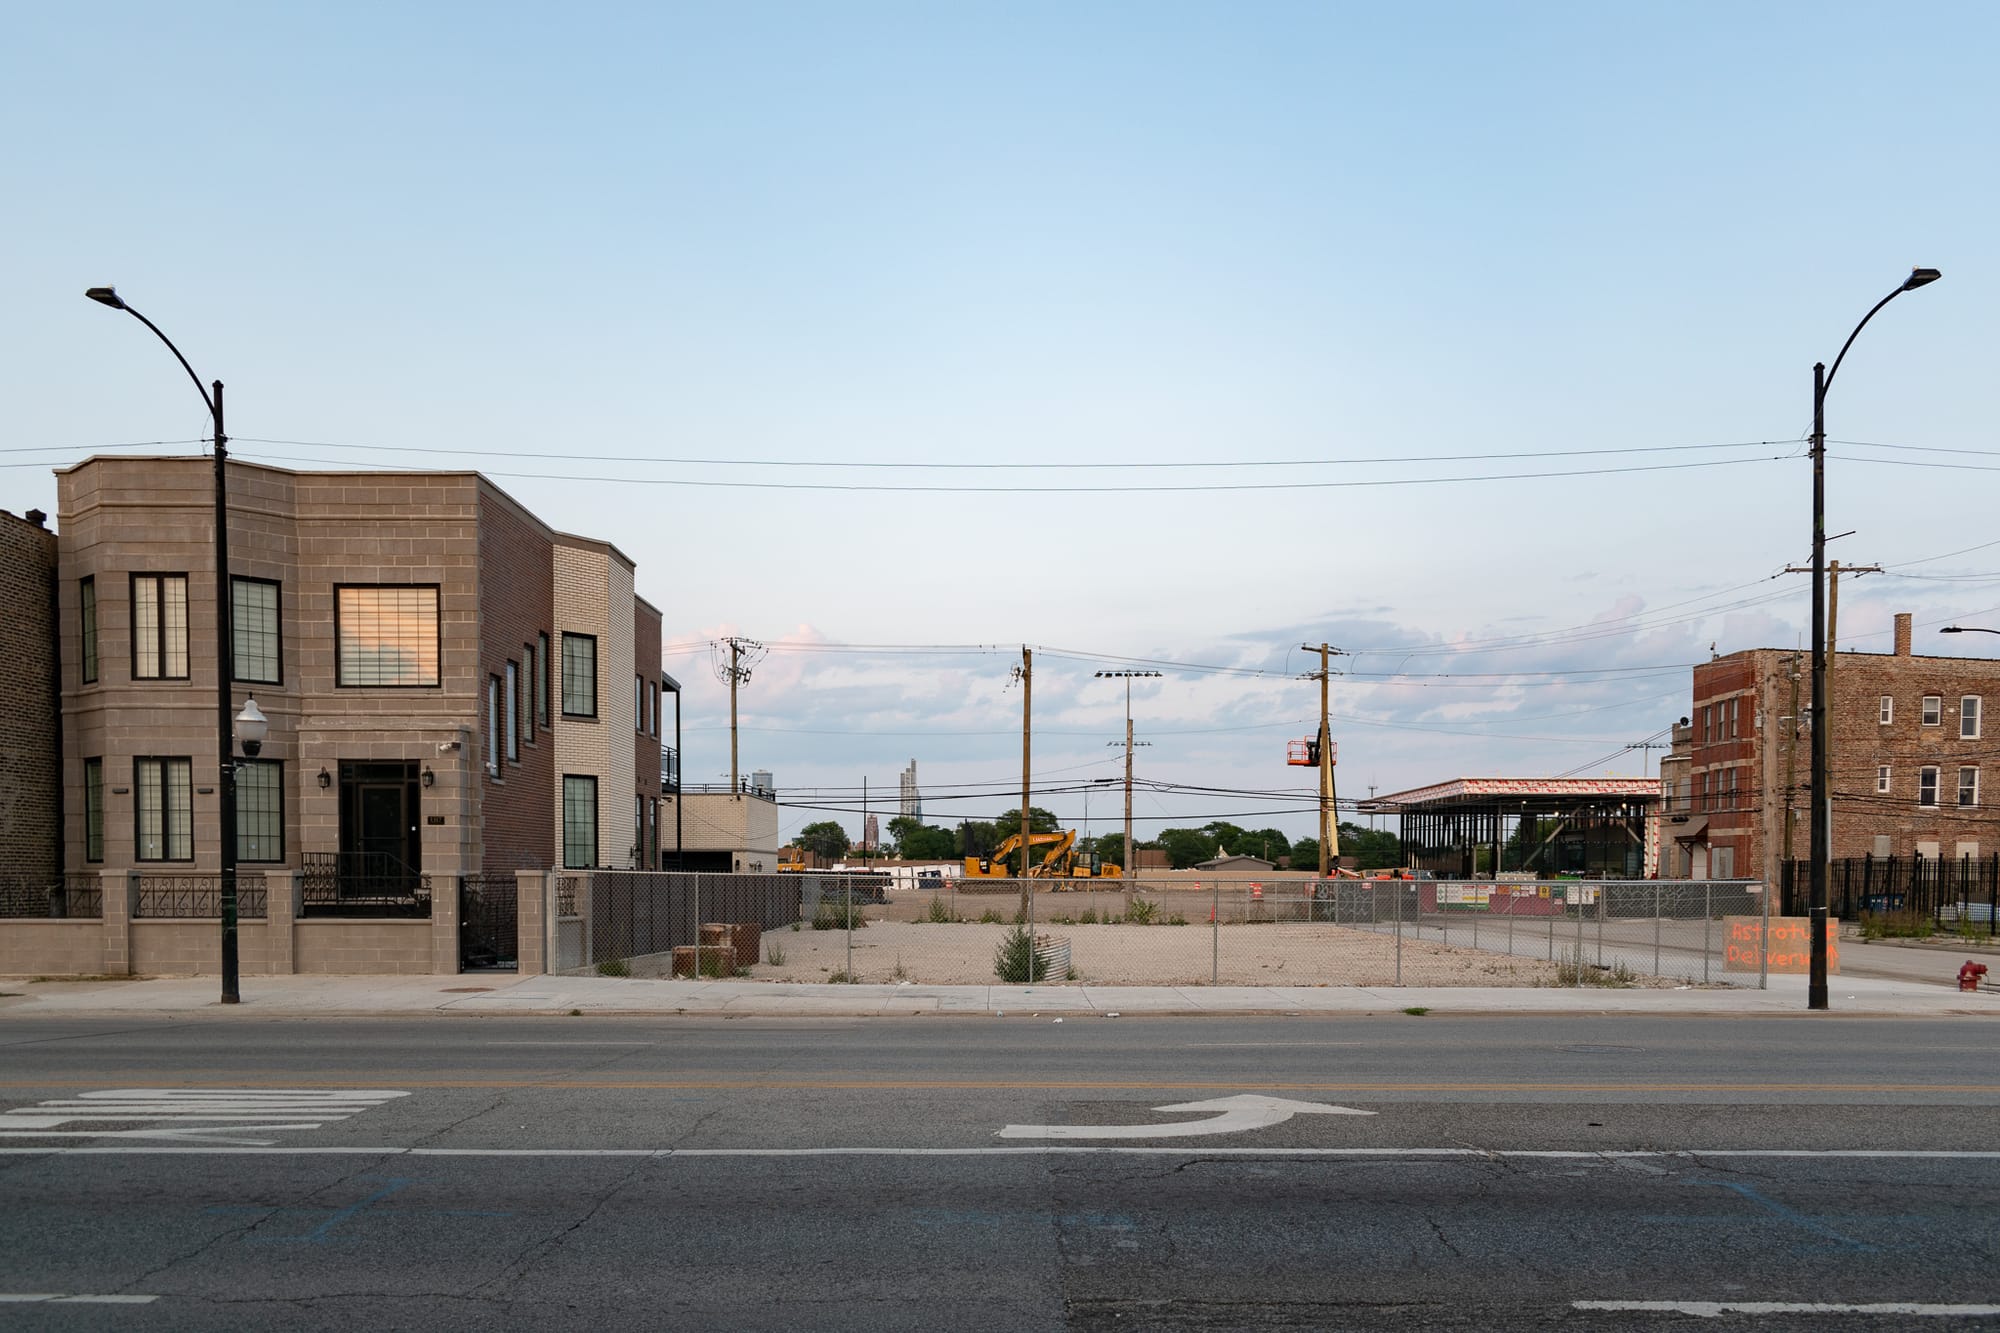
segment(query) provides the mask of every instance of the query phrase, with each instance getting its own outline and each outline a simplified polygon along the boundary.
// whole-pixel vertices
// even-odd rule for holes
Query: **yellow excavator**
[[[1077,834],[1073,829],[1060,832],[1033,833],[1029,835],[1029,857],[1041,849],[1040,858],[1029,865],[1025,874],[1031,878],[1115,878],[1121,876],[1121,868],[1116,864],[1096,862],[1076,851]],[[1004,878],[1009,876],[1007,858],[1021,848],[1020,834],[1008,835],[986,858],[969,856],[964,859],[963,876],[969,878]]]

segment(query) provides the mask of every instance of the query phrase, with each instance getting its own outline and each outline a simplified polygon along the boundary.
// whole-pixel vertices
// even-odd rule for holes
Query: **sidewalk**
[[[289,1018],[322,1016],[673,1015],[794,1017],[964,1015],[1023,1018],[1067,1016],[1381,1014],[1415,1008],[1451,1015],[1567,1014],[1808,1015],[1804,976],[1771,977],[1769,988],[1672,989],[1407,987],[998,986],[776,984],[740,981],[687,981],[473,973],[457,976],[244,976],[239,1006],[220,1005],[218,979],[212,976],[109,981],[0,980],[0,1025],[10,1018],[124,1015]],[[1836,975],[1829,983],[1830,1016],[2000,1015],[2000,992],[1963,993],[1935,984]]]

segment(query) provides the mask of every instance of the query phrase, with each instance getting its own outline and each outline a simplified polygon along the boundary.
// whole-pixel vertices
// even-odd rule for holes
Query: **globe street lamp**
[[[237,925],[236,768],[232,725],[241,727],[246,753],[253,756],[260,750],[268,725],[252,699],[241,718],[232,719],[233,642],[232,599],[228,573],[226,449],[223,384],[219,379],[206,388],[177,347],[155,324],[120,298],[112,286],[88,288],[86,297],[103,305],[133,315],[167,346],[190,376],[211,416],[214,434],[214,528],[217,644],[216,659],[218,708],[220,887],[222,1004],[240,1002]]]
[[[1847,352],[1864,326],[1887,304],[1901,294],[1938,280],[1940,270],[1918,268],[1868,312],[1849,335],[1829,371],[1823,363],[1815,363],[1811,447],[1813,475],[1812,602],[1811,781],[1809,901],[1811,939],[1808,1008],[1814,1010],[1828,1009],[1827,964],[1827,898],[1830,845],[1829,735],[1826,723],[1828,646],[1826,640],[1824,445],[1825,441],[1824,406],[1826,394]]]

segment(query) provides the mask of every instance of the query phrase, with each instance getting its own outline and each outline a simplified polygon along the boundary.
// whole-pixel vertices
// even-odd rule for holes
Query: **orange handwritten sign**
[[[1769,972],[1784,974],[1806,974],[1810,972],[1811,941],[1810,918],[1774,917],[1766,923],[1762,918],[1749,916],[1724,916],[1725,971],[1757,972],[1767,964]],[[1829,918],[1827,929],[1827,970],[1830,975],[1838,972],[1838,922]],[[1768,924],[1768,945],[1765,931]]]

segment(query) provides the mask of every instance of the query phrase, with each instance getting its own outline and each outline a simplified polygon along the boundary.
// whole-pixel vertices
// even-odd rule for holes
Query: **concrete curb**
[[[1825,1015],[1806,1010],[1804,977],[1773,978],[1771,988],[1651,989],[1240,987],[954,986],[790,984],[471,974],[421,977],[309,976],[243,978],[241,1005],[222,1006],[214,977],[187,977],[102,981],[0,981],[0,1023],[20,1017],[222,1017],[226,1019],[437,1016],[820,1017],[986,1016],[998,1018],[1385,1015],[1417,1008],[1441,1017],[1606,1014],[1839,1017],[2000,1016],[2000,993],[1963,993],[1941,986],[1857,978],[1837,980]]]

